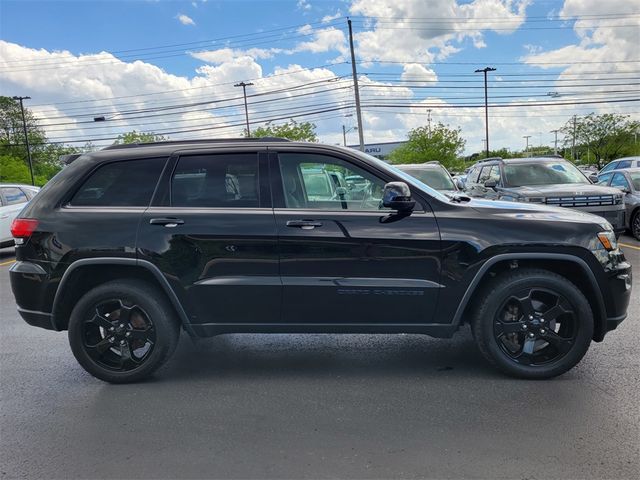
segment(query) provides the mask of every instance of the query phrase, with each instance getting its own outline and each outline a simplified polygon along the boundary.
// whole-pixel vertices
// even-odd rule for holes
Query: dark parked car
[[[470,196],[483,198],[542,204],[571,208],[601,216],[611,223],[617,235],[623,233],[626,227],[623,194],[617,189],[600,185],[595,185],[573,164],[562,158],[539,158],[493,159],[476,164],[469,173],[465,185],[465,190]]]
[[[599,184],[611,186],[621,190],[624,195],[626,210],[627,226],[635,238],[640,240],[640,168],[632,168],[634,169],[615,170],[604,173],[599,176]]]
[[[397,168],[409,174],[430,187],[443,193],[456,194],[458,191],[453,179],[445,167],[436,161],[433,161],[420,164],[406,164],[396,165]]]
[[[487,360],[507,374],[527,378],[547,378],[564,373],[581,360],[592,340],[600,341],[625,318],[631,291],[631,267],[619,249],[609,223],[596,216],[536,204],[475,200],[463,195],[447,197],[381,161],[351,149],[316,144],[246,139],[116,146],[78,157],[49,182],[13,223],[17,261],[10,269],[11,285],[20,314],[29,324],[58,331],[67,330],[71,348],[79,363],[94,376],[112,383],[143,379],[170,358],[182,330],[195,337],[235,332],[416,333],[449,338],[464,324],[470,324],[479,349]],[[346,187],[338,197],[309,196],[317,171],[339,172],[348,185],[350,179],[359,178],[356,199]]]

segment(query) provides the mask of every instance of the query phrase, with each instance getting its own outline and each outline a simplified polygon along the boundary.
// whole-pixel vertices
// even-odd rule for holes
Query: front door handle
[[[295,228],[300,228],[304,230],[311,230],[317,227],[321,227],[322,223],[318,221],[310,220],[291,220],[287,222],[285,226]]]
[[[174,228],[180,225],[184,224],[184,220],[176,218],[167,217],[165,218],[153,218],[148,222],[152,225],[159,225],[164,226],[168,228]]]

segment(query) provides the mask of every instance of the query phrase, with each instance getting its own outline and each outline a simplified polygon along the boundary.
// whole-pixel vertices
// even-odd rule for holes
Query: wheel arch
[[[55,330],[59,331],[67,329],[70,314],[77,301],[89,290],[107,281],[124,278],[136,278],[153,284],[166,294],[182,326],[189,334],[194,335],[189,322],[189,317],[176,293],[158,267],[148,261],[130,258],[106,257],[102,258],[81,259],[74,262],[66,269],[59,283],[55,294],[52,311],[52,324]]]
[[[557,253],[514,253],[497,255],[487,260],[480,268],[468,286],[456,311],[453,322],[457,328],[470,316],[470,311],[474,306],[475,293],[482,288],[482,281],[494,275],[511,268],[515,261],[518,268],[532,267],[545,269],[558,274],[570,281],[583,291],[591,307],[594,317],[594,341],[601,341],[607,331],[607,318],[605,302],[597,280],[593,272],[584,259],[574,255]]]

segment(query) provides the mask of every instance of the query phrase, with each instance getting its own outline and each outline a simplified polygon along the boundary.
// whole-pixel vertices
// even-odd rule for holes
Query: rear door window
[[[258,157],[256,153],[234,153],[232,154],[215,154],[186,156],[180,158],[171,181],[171,205],[175,207],[223,208],[256,208],[260,206],[259,195]]]
[[[75,206],[104,207],[141,207],[148,206],[156,186],[157,182],[166,160],[161,158],[119,161],[107,164],[100,167],[90,176],[76,193],[71,200],[70,205]]]
[[[631,160],[629,160],[619,161],[616,167],[616,169],[630,168],[632,164]]]

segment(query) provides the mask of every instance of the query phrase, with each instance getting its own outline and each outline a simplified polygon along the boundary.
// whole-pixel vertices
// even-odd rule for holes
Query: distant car
[[[599,177],[599,184],[606,185],[620,189],[625,195],[624,199],[626,208],[627,227],[636,239],[640,240],[640,168],[634,168],[630,169],[609,171]]]
[[[494,159],[476,164],[468,174],[465,191],[472,197],[545,204],[552,206],[567,207],[601,216],[610,222],[618,236],[626,229],[623,195],[620,190],[601,185],[594,185],[576,166],[564,159],[548,157],[544,158]]]
[[[598,172],[598,176],[613,170],[617,170],[631,168],[640,168],[640,156],[634,156],[630,157],[624,157],[610,162]]]
[[[0,249],[15,245],[11,234],[10,227],[13,220],[18,214],[29,200],[35,196],[40,189],[34,186],[17,184],[0,184]]]
[[[420,164],[408,164],[394,165],[399,169],[419,180],[426,185],[439,191],[445,193],[457,193],[459,190],[446,168],[436,161],[433,161]]]

